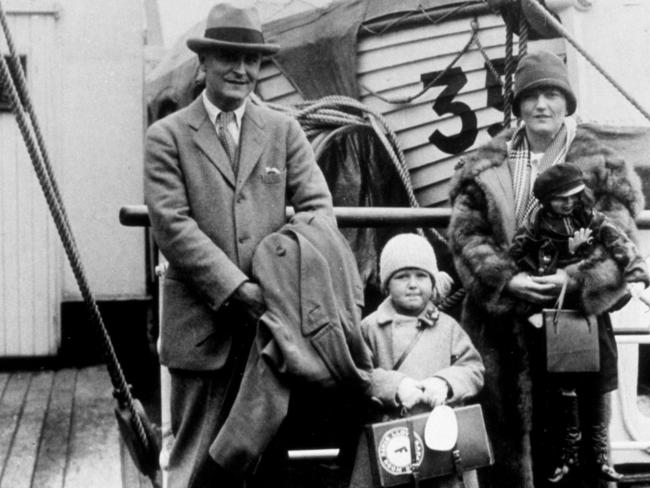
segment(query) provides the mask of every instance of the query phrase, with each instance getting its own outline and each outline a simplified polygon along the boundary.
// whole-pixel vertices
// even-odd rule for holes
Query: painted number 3
[[[453,100],[467,83],[467,78],[462,68],[456,66],[443,73],[439,71],[421,74],[421,80],[424,86],[446,86],[435,100],[432,108],[437,115],[441,117],[448,114],[459,117],[461,122],[461,130],[455,135],[446,135],[437,129],[429,136],[429,141],[440,150],[449,154],[459,154],[467,150],[475,143],[478,133],[478,121],[475,111],[465,103]],[[490,70],[486,68],[486,74],[485,87],[487,91],[487,106],[503,111],[503,98],[499,81],[495,79]],[[504,59],[493,60],[494,66],[499,75],[503,74],[504,66]],[[488,128],[489,135],[495,135],[501,128],[501,124],[494,124]]]

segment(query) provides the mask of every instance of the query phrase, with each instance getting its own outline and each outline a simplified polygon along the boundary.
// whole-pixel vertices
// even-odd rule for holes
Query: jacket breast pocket
[[[284,181],[286,174],[286,170],[273,167],[267,167],[262,170],[261,175],[261,179],[263,183],[268,184],[278,184]]]

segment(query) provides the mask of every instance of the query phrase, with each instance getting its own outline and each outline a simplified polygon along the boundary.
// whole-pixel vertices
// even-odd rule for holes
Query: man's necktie
[[[231,123],[235,124],[235,117],[234,112],[220,112],[217,117],[217,134],[222,145],[228,156],[234,172],[237,173],[237,146],[228,128]]]

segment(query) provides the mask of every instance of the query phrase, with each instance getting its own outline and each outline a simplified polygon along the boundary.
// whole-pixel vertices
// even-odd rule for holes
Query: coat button
[[[238,238],[238,242],[241,243],[243,243],[249,238],[245,236],[241,236]]]
[[[239,203],[240,203],[246,199],[245,195],[243,194],[239,194],[237,197],[236,202]]]
[[[282,256],[286,255],[286,250],[283,246],[279,245],[276,248],[276,252],[278,256]]]

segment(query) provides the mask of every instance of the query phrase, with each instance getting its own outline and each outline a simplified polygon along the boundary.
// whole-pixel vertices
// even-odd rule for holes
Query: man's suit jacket
[[[285,206],[290,203],[298,211],[308,210],[332,213],[331,196],[322,173],[316,163],[310,145],[296,120],[266,108],[257,106],[248,101],[241,127],[238,172],[236,176],[199,96],[191,105],[157,122],[148,129],[146,140],[145,178],[145,199],[149,212],[153,234],[160,249],[170,264],[164,284],[160,352],[161,362],[170,368],[197,370],[213,370],[222,367],[227,358],[235,328],[244,326],[229,311],[228,301],[234,291],[248,278],[253,252],[262,238],[280,228],[285,222]]]

